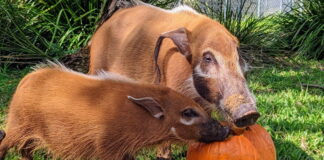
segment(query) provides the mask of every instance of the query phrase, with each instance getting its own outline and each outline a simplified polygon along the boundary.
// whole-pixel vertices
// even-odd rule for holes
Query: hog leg
[[[166,142],[164,143],[160,146],[158,147],[157,154],[157,160],[171,160],[171,144],[170,142]]]
[[[33,153],[32,155],[32,149],[23,149],[22,151],[21,149],[22,158],[19,160],[33,160],[33,155],[32,157]]]
[[[0,148],[0,160],[4,160],[8,150],[14,146],[14,145],[18,143],[19,139],[16,139],[18,138],[11,133],[15,133],[8,130],[8,133],[7,131],[6,135],[4,131],[1,131],[1,134],[0,134],[2,138],[0,141],[1,141]]]
[[[128,154],[124,156],[122,160],[135,160],[135,159],[132,155]]]
[[[22,156],[21,160],[33,160],[33,153],[32,153],[34,148],[32,142],[33,144],[33,140],[27,140],[23,146],[20,150],[20,152],[22,155]]]

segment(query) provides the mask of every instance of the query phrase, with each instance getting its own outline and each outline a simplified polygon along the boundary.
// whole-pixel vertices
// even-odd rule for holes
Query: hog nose
[[[215,135],[205,135],[198,140],[199,142],[208,143],[214,142],[217,141],[223,141],[228,137],[231,132],[230,128],[228,127],[222,127],[222,130],[218,132],[221,132]]]
[[[201,137],[198,141],[205,143],[208,143],[216,141],[222,141],[226,139],[229,135],[230,133],[230,129],[229,127],[220,125],[216,120],[212,120],[202,125],[203,130],[199,133],[201,133]]]
[[[246,127],[255,124],[255,123],[260,116],[260,114],[259,114],[254,106],[247,104],[241,104],[235,112],[233,113],[234,123],[237,127]]]

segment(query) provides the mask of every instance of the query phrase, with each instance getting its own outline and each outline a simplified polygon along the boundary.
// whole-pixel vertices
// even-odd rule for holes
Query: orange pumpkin
[[[231,137],[223,142],[216,142],[208,144],[200,143],[195,143],[190,145],[187,154],[187,160],[276,160],[276,153],[274,144],[271,137],[263,127],[259,125],[254,125],[249,127],[245,130],[243,134],[236,136]]]

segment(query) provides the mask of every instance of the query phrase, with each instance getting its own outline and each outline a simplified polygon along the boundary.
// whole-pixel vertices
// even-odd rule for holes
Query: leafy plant
[[[77,50],[86,45],[92,34],[95,28],[102,2],[99,0],[83,1],[79,0],[73,1],[64,0],[44,1],[25,1],[21,0],[17,1],[7,0],[0,1],[0,27],[2,28],[0,31],[0,63],[22,63],[27,64],[34,63],[43,58],[56,58],[61,57],[66,54],[73,53]]]
[[[300,1],[297,1],[290,11],[277,15],[273,22],[276,24],[276,33],[278,37],[275,46],[281,48],[295,52],[294,55],[303,56],[307,58],[318,59],[324,59],[324,2],[321,0],[304,0]]]
[[[108,0],[92,0],[88,1],[78,0],[73,1],[65,0],[57,0],[47,1],[39,0],[35,1],[29,0],[20,0],[16,1],[12,0],[4,0],[0,2],[0,27],[2,28],[0,31],[0,63],[19,64],[33,64],[45,58],[60,58],[67,54],[74,53],[82,47],[86,46],[94,31],[101,14],[100,12],[104,12],[104,6],[108,4]],[[172,7],[176,2],[176,0],[163,0],[155,1],[149,0],[146,2],[165,8]]]
[[[143,0],[144,2],[149,3],[155,6],[157,6],[163,8],[171,8],[175,6],[179,1],[180,3],[180,0]]]

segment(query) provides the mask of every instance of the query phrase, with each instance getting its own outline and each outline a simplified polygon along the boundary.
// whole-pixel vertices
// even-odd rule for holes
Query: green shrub
[[[156,6],[163,8],[167,8],[165,9],[171,8],[175,6],[179,0],[142,0],[145,2],[153,5]]]
[[[73,1],[69,0],[38,0],[34,1],[30,0],[20,0],[16,1],[12,0],[2,0],[0,3],[0,64],[10,63],[11,64],[33,64],[45,58],[59,58],[67,54],[75,53],[78,50],[86,45],[95,30],[96,26],[104,7],[108,0],[88,0],[90,1],[76,0]],[[175,4],[176,0],[159,0],[157,1],[149,0],[146,2],[163,8],[167,8],[171,7]]]
[[[30,64],[35,63],[44,58],[59,58],[67,54],[74,53],[82,47],[86,46],[94,31],[103,6],[109,0],[93,0],[87,1],[77,0],[73,1],[65,0],[60,0],[44,1],[38,0],[34,1],[30,0],[1,0],[0,5],[0,63],[19,63]],[[244,0],[235,1],[228,0],[225,5],[225,0],[209,1],[204,2],[197,0],[146,0],[145,2],[164,8],[170,8],[174,6],[179,2],[185,2],[200,12],[207,15],[221,23],[240,40],[242,51],[251,57],[260,56],[264,56],[264,53],[276,55],[282,54],[291,55],[299,55],[309,58],[324,59],[324,8],[322,0],[304,0],[292,8],[290,12],[284,13],[274,16],[257,18],[252,12],[254,8]]]
[[[0,31],[0,62],[19,63],[31,63],[36,62],[45,57],[48,58],[59,58],[66,54],[73,53],[77,50],[86,45],[92,34],[95,28],[102,2],[99,0],[84,1],[80,0],[72,1],[66,0],[40,1],[25,1],[21,0],[17,1],[9,0],[4,0],[0,2],[0,27],[2,28]]]
[[[290,54],[301,56],[312,59],[324,59],[324,1],[320,0],[303,0],[301,1],[297,1],[296,5],[291,8],[291,11],[280,14],[275,17],[274,22],[276,25],[276,33],[278,37],[276,42],[274,45],[279,48],[292,51]]]

